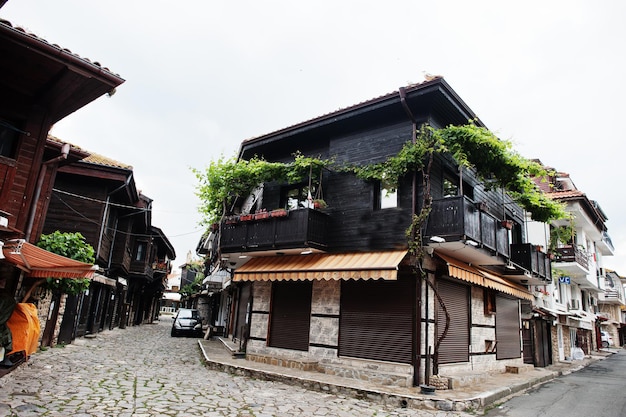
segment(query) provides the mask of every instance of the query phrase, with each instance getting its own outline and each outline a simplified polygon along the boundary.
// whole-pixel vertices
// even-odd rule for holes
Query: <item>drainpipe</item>
[[[67,159],[70,150],[70,146],[68,143],[64,143],[61,149],[61,155],[44,162],[42,164],[34,194],[25,234],[25,240],[29,242],[31,236],[38,203],[43,185],[43,184],[48,167],[59,162]]]
[[[418,312],[414,308],[413,319],[415,323],[414,327],[416,339],[412,345],[413,383],[415,386],[419,385],[419,370],[421,359],[421,310],[422,306],[421,299],[422,280],[420,276],[416,290],[416,299]],[[417,124],[417,120],[411,110],[406,100],[406,91],[404,87],[399,87],[400,102],[405,112],[412,123],[412,142],[416,143]],[[411,220],[415,214],[417,199],[417,174],[414,170],[412,178],[412,193]],[[428,345],[428,306],[426,313],[426,342]],[[428,354],[426,365],[428,368]],[[426,378],[428,384],[428,375]],[[426,293],[428,295],[428,288]]]

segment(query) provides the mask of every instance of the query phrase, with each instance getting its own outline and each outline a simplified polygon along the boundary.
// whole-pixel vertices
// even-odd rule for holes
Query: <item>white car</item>
[[[601,331],[601,344],[603,348],[607,348],[614,345],[613,340],[611,336],[608,332],[604,331]]]

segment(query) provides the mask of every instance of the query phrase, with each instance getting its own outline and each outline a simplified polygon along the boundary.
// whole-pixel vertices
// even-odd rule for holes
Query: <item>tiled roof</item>
[[[62,140],[52,135],[48,135],[48,140],[59,143],[69,143],[72,148],[78,150],[82,151],[90,155],[83,159],[79,162],[88,163],[124,169],[129,170],[133,170],[132,166],[112,159],[107,157],[84,149],[80,147],[70,143]]]
[[[130,170],[133,170],[133,167],[131,165],[125,164],[104,156],[96,153],[89,153],[91,155],[81,161],[82,162],[90,163],[94,164],[101,165]]]
[[[44,44],[54,47],[60,51],[70,55],[77,59],[81,60],[88,64],[95,66],[119,78],[119,74],[116,74],[106,67],[103,67],[99,62],[95,61],[91,61],[89,58],[83,57],[77,54],[66,48],[63,48],[57,44],[52,44],[45,39],[38,36],[30,32],[26,29],[20,26],[14,26],[10,21],[0,18],[0,25],[4,25],[9,27],[16,31],[21,32],[25,35]]]
[[[569,199],[576,198],[585,197],[585,195],[582,191],[576,190],[568,190],[566,191],[555,191],[546,193],[547,196],[554,199]]]

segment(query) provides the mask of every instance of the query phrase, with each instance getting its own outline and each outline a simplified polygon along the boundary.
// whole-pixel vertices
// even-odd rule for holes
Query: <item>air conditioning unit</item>
[[[572,299],[569,304],[569,309],[572,310],[579,310],[580,308],[580,301],[575,299]]]

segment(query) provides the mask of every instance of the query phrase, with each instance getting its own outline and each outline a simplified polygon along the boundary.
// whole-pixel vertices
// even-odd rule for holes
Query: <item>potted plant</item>
[[[254,214],[254,219],[257,220],[261,220],[268,219],[269,217],[269,212],[266,211],[266,210],[262,210],[257,212]]]
[[[501,220],[501,222],[500,222],[502,227],[507,229],[508,230],[512,230],[514,223],[512,220]]]
[[[280,209],[275,209],[270,212],[270,217],[285,217],[288,215],[288,211],[287,210],[283,208],[278,208]]]
[[[315,199],[317,200],[313,200],[313,208],[318,209],[322,209],[327,207],[327,206],[326,202],[322,199]]]
[[[239,220],[242,222],[250,221],[254,219],[254,215],[252,214],[243,214],[239,216]]]

